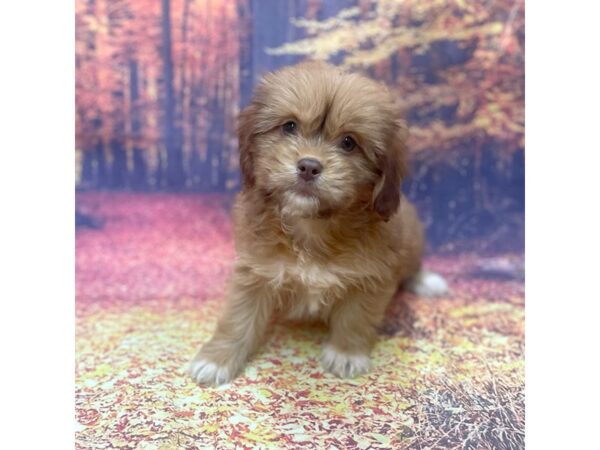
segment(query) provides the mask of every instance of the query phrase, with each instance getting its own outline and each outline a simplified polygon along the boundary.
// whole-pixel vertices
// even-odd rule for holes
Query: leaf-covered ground
[[[317,359],[326,334],[320,326],[272,327],[266,344],[234,383],[217,388],[202,388],[193,384],[183,371],[198,346],[210,337],[223,301],[223,287],[234,257],[229,216],[230,197],[199,195],[84,193],[77,196],[78,213],[87,218],[77,232],[76,289],[76,446],[80,449],[128,448],[133,449],[285,448],[342,449],[512,449],[524,448],[524,337],[523,254],[479,254],[478,249],[457,255],[428,255],[426,266],[447,276],[453,291],[448,297],[428,301],[401,291],[392,303],[373,355],[373,370],[367,376],[343,381],[323,372]]]

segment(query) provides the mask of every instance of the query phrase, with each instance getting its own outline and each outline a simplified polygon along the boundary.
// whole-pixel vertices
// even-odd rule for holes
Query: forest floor
[[[171,449],[237,448],[368,449],[524,449],[524,281],[522,253],[481,253],[476,241],[470,250],[455,254],[428,254],[425,266],[446,276],[453,291],[446,297],[428,300],[400,291],[390,306],[373,355],[373,369],[369,374],[352,380],[340,380],[324,372],[319,365],[319,349],[326,336],[323,326],[273,326],[265,346],[249,363],[243,374],[230,384],[215,388],[197,387],[184,372],[197,347],[211,336],[223,299],[223,288],[234,258],[229,210],[232,200],[230,196],[186,194],[79,193],[76,206],[89,226],[78,226],[76,240],[76,445],[77,449],[108,448]]]

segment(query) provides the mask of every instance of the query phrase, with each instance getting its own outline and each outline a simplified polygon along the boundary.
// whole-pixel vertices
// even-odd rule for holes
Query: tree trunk
[[[107,167],[103,141],[99,138],[95,147],[94,152],[96,163],[96,187],[101,188],[107,188],[109,184]]]
[[[253,68],[256,74],[260,75],[285,65],[291,64],[299,59],[296,55],[284,55],[276,56],[266,53],[263,49],[277,47],[289,41],[290,39],[290,27],[295,28],[289,22],[290,13],[293,9],[290,0],[252,0],[253,23]]]
[[[138,75],[138,64],[134,59],[130,59],[129,64],[130,109],[130,127],[132,135],[133,147],[133,171],[131,185],[133,189],[142,190],[147,189],[147,169],[143,151],[140,147],[141,133],[141,125],[138,102],[139,98]]]
[[[125,143],[126,135],[126,122],[127,118],[125,97],[124,93],[126,88],[124,79],[122,83],[112,93],[114,108],[112,113],[111,136],[109,143],[109,148],[112,154],[111,177],[110,187],[118,189],[127,187],[128,181],[128,177],[127,156]]]
[[[164,114],[163,118],[164,138],[165,147],[167,155],[167,172],[166,180],[168,189],[179,190],[185,185],[185,177],[183,166],[181,143],[174,125],[174,113],[175,107],[174,103],[173,82],[173,70],[170,15],[170,0],[161,0],[162,12],[161,24],[162,38],[163,77],[164,89]]]
[[[187,62],[188,21],[190,4],[192,0],[185,0],[181,23],[181,29],[182,39],[181,46],[182,50],[181,55],[181,65],[179,75],[179,98],[178,121],[183,124],[186,84],[185,69]]]
[[[155,190],[159,190],[165,187],[165,183],[164,179],[165,175],[164,162],[164,153],[159,147],[157,154],[157,165],[155,173]]]
[[[90,188],[95,187],[96,181],[95,173],[94,168],[94,160],[95,154],[90,148],[89,150],[83,150],[83,157],[80,186],[84,188]]]
[[[127,157],[125,148],[120,138],[115,137],[111,140],[110,147],[113,158],[111,170],[111,187],[118,189],[125,188],[127,184]],[[123,135],[122,130],[120,133],[116,131],[115,135],[119,137]]]
[[[239,44],[239,56],[240,110],[247,106],[251,99],[254,82],[254,73],[252,53],[253,51],[253,8],[254,0],[238,0],[237,7],[238,16]]]
[[[207,149],[206,168],[204,172],[205,181],[208,181],[208,190],[213,191],[218,190],[222,171],[221,168],[221,152],[223,151],[222,140],[224,129],[224,110],[220,95],[221,97],[220,86],[210,102],[210,120],[207,139]]]
[[[200,176],[202,164],[198,149],[197,124],[197,119],[198,118],[196,97],[200,95],[196,88],[196,72],[192,66],[190,77],[190,90],[188,110],[188,116],[186,122],[189,129],[189,142],[190,146],[188,163],[189,183],[193,190],[198,190],[200,187]]]

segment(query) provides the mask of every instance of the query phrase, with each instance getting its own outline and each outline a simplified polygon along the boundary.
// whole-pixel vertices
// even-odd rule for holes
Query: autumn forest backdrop
[[[433,242],[460,241],[467,238],[484,236],[491,246],[522,241],[524,194],[524,6],[522,0],[469,1],[311,0],[81,0],[76,2],[76,73],[77,187],[79,191],[98,190],[233,192],[239,187],[236,116],[248,101],[262,73],[306,59],[321,59],[365,73],[392,86],[404,105],[411,129],[412,177],[404,183],[405,193],[418,203]]]
[[[472,449],[517,450],[524,448],[524,0],[76,0],[76,390],[76,448],[219,448]],[[427,228],[429,246],[423,265],[445,277],[451,287],[448,296],[425,300],[400,289],[393,298],[380,331],[371,373],[353,380],[338,380],[321,369],[318,355],[327,335],[323,328],[274,324],[264,347],[231,385],[215,389],[197,387],[183,371],[200,344],[210,338],[224,301],[226,283],[235,259],[230,208],[240,182],[235,119],[263,73],[307,59],[322,59],[388,83],[403,105],[410,127],[411,175],[402,188],[416,204]]]

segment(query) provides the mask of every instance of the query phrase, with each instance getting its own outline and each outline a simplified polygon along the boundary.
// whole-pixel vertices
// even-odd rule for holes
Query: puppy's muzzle
[[[316,180],[322,172],[323,168],[321,164],[318,160],[311,158],[303,158],[298,161],[297,166],[297,172],[299,177],[305,181],[308,182]]]

